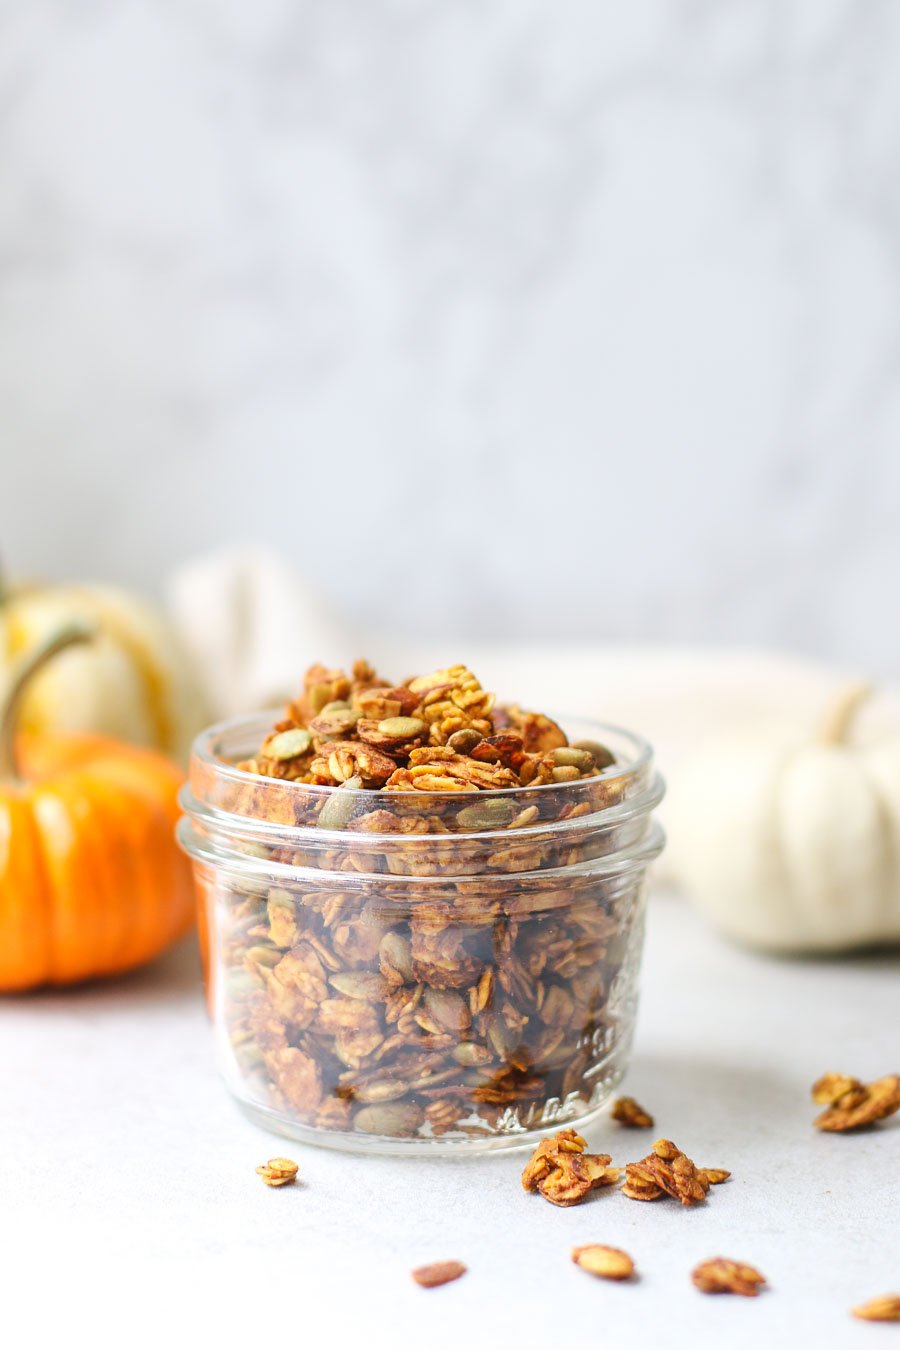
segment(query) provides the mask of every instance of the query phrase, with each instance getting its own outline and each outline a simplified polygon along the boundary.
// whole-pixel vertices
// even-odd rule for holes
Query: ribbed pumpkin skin
[[[0,992],[14,992],[46,985],[63,985],[126,971],[153,959],[191,927],[195,910],[190,865],[175,843],[174,830],[179,813],[176,797],[181,780],[180,770],[159,753],[92,736],[20,738],[17,752],[23,782],[0,784]]]

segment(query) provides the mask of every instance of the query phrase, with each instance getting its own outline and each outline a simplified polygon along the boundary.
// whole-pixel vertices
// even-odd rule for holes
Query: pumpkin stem
[[[819,739],[822,743],[831,745],[840,744],[846,740],[853,720],[860,706],[871,697],[873,690],[871,685],[861,680],[848,685],[842,690],[833,706],[827,714],[819,733]]]
[[[80,621],[72,621],[59,628],[35,648],[22,657],[10,676],[4,701],[0,707],[0,780],[21,780],[15,745],[18,716],[25,692],[38,672],[59,653],[75,645],[87,643],[95,637],[96,629]]]

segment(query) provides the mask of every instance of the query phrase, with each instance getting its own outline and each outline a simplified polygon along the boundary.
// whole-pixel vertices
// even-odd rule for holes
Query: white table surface
[[[860,1136],[825,1136],[811,1129],[810,1081],[827,1069],[877,1077],[900,1064],[900,955],[883,954],[838,961],[786,962],[749,955],[722,943],[682,902],[663,896],[652,901],[635,1060],[625,1086],[656,1114],[655,1132],[627,1131],[606,1119],[590,1132],[590,1144],[622,1162],[642,1156],[659,1133],[671,1137],[700,1164],[732,1168],[734,1178],[693,1211],[670,1202],[638,1203],[608,1191],[571,1210],[558,1209],[519,1188],[520,1154],[465,1160],[365,1159],[287,1143],[246,1122],[215,1076],[192,944],[132,977],[75,991],[0,1002],[0,1231],[6,1346],[60,1345],[83,1329],[93,1345],[194,1345],[468,1347],[594,1344],[628,1350],[632,1347],[847,1347],[900,1344],[900,1330],[854,1322],[847,1308],[866,1297],[900,1288],[900,1117]],[[756,1300],[705,1297],[692,1288],[688,1275],[696,1261],[720,1254],[751,1261],[767,1275],[772,1288]],[[639,1264],[640,1280],[620,1286],[593,1280],[568,1261],[572,1245],[594,1240],[625,1247]],[[411,1283],[410,1268],[441,1257],[462,1259],[470,1273],[454,1285],[426,1292]],[[270,1191],[254,1173],[255,1165],[282,1151],[299,1160],[303,1185]]]

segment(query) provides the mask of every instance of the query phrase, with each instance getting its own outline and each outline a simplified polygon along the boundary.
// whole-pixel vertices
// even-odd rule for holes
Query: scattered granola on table
[[[520,1132],[587,1113],[617,1080],[634,1010],[633,984],[642,934],[644,863],[603,871],[625,827],[634,841],[645,837],[643,820],[608,824],[602,814],[622,801],[628,773],[598,741],[569,742],[565,731],[548,716],[498,704],[466,667],[458,664],[396,685],[359,661],[350,673],[314,666],[283,717],[223,783],[215,805],[247,831],[236,833],[261,879],[220,867],[210,916],[234,1078],[249,1099],[303,1126],[401,1139]],[[612,1174],[588,1155],[579,1163],[561,1162],[541,1191],[556,1204],[573,1204],[581,1187],[610,1183]]]
[[[700,1263],[692,1273],[692,1282],[700,1291],[710,1294],[736,1294],[748,1297],[755,1297],[766,1282],[765,1278],[754,1266],[719,1257]]]
[[[522,1185],[526,1191],[537,1192],[550,1202],[562,1208],[582,1202],[592,1190],[614,1185],[619,1179],[620,1169],[610,1166],[610,1155],[587,1153],[585,1140],[575,1130],[567,1129],[560,1132],[553,1138],[541,1141],[523,1170]]]
[[[816,1128],[828,1132],[842,1132],[866,1126],[886,1118],[900,1110],[900,1075],[889,1075],[868,1084],[847,1075],[828,1072],[813,1085],[811,1094],[814,1102],[827,1108],[813,1121]]]
[[[638,1162],[627,1164],[625,1169],[626,1179],[621,1192],[630,1199],[652,1201],[667,1195],[679,1200],[683,1206],[688,1207],[703,1202],[711,1185],[723,1183],[732,1174],[724,1169],[699,1168],[671,1141],[662,1138],[654,1143],[652,1152]]]
[[[885,1322],[900,1322],[900,1294],[891,1294],[873,1298],[862,1304],[853,1307],[851,1311],[854,1316],[862,1320]]]
[[[453,1281],[459,1278],[467,1272],[467,1268],[463,1263],[456,1261],[445,1261],[422,1266],[412,1271],[412,1279],[422,1287],[429,1288],[437,1287]]]
[[[265,1165],[257,1166],[256,1173],[261,1176],[267,1185],[273,1187],[278,1187],[295,1182],[298,1172],[298,1164],[290,1159],[280,1157],[271,1159]]]
[[[571,1260],[591,1275],[608,1280],[621,1281],[632,1277],[635,1269],[633,1260],[628,1254],[620,1249],[600,1244],[587,1244],[573,1248],[571,1255]]]
[[[611,1110],[611,1118],[617,1122],[631,1128],[652,1128],[654,1124],[654,1119],[633,1097],[625,1096],[617,1099],[613,1102]]]

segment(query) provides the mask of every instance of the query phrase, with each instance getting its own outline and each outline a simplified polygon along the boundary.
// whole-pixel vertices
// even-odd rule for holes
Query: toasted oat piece
[[[624,1096],[615,1100],[612,1106],[611,1113],[612,1119],[628,1127],[635,1128],[652,1128],[654,1124],[654,1117],[648,1112],[632,1097]]]
[[[267,1164],[259,1166],[255,1169],[268,1186],[277,1187],[295,1182],[298,1172],[298,1164],[292,1160],[280,1157],[270,1159]]]
[[[446,1261],[433,1263],[417,1268],[411,1272],[413,1280],[422,1287],[429,1288],[437,1287],[455,1280],[459,1278],[467,1272],[467,1267],[459,1261]]]
[[[725,1169],[715,1168],[699,1168],[698,1171],[701,1177],[710,1185],[715,1185],[722,1184],[730,1178],[731,1172]]]
[[[607,1154],[586,1153],[586,1141],[573,1129],[564,1129],[553,1138],[541,1141],[523,1170],[522,1185],[528,1191],[537,1191],[551,1203],[563,1207],[571,1206],[585,1199],[591,1190],[613,1184],[619,1179],[620,1169],[609,1166],[611,1159]]]
[[[722,1257],[717,1257],[700,1263],[692,1272],[692,1282],[702,1292],[711,1294],[730,1293],[750,1297],[758,1296],[760,1286],[766,1283],[765,1277],[754,1267]]]
[[[826,1104],[826,1108],[814,1121],[815,1127],[825,1132],[842,1132],[866,1126],[886,1118],[900,1110],[900,1076],[892,1074],[867,1084],[849,1076],[831,1073],[817,1080],[812,1089],[813,1100],[818,1104]]]
[[[871,1299],[864,1303],[852,1308],[852,1315],[862,1320],[886,1322],[900,1322],[900,1294],[889,1294]]]
[[[621,1249],[600,1244],[588,1244],[572,1248],[571,1260],[590,1274],[600,1278],[618,1281],[629,1279],[634,1273],[634,1263],[631,1257]]]

